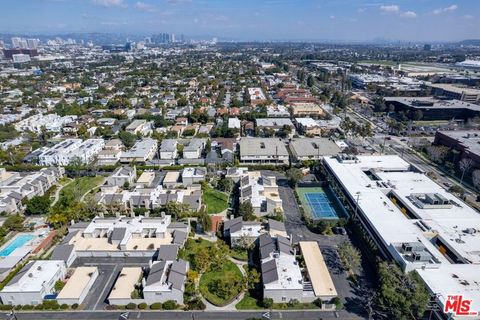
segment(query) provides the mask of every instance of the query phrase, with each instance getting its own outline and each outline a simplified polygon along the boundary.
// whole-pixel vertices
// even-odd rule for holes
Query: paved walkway
[[[67,183],[63,185],[62,185],[58,183],[55,184],[57,187],[56,191],[55,189],[54,199],[51,204],[50,206],[53,207],[56,202],[58,201],[59,197],[59,195],[62,189],[66,186],[73,182],[74,181],[73,179]]]

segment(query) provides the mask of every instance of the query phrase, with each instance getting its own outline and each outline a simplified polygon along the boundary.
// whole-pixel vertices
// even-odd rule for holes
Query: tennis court
[[[297,188],[297,192],[304,208],[311,216],[314,220],[323,219],[338,219],[338,217],[333,198],[328,195],[323,188],[319,187],[307,187],[305,188]]]

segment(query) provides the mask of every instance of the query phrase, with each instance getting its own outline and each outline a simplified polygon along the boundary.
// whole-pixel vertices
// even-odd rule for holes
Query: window
[[[287,301],[286,297],[282,297],[282,301]]]

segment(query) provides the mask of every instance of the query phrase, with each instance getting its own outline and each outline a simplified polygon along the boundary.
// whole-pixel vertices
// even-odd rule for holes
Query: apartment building
[[[263,216],[279,211],[283,211],[282,202],[278,192],[278,186],[276,182],[276,178],[273,176],[267,176],[258,171],[252,171],[240,178],[240,203],[247,201],[251,203],[256,215]]]
[[[21,269],[8,283],[0,292],[0,297],[4,305],[37,305],[42,303],[46,295],[54,293],[55,282],[58,280],[64,280],[66,273],[66,267],[64,261],[54,260],[38,260],[30,262]]]
[[[244,137],[239,141],[240,149],[240,162],[244,164],[253,163],[262,164],[266,164],[287,165],[289,162],[289,155],[286,147],[284,141],[277,138],[256,138]]]
[[[70,164],[74,161],[79,161],[82,163],[87,164],[95,160],[99,152],[103,149],[105,142],[103,139],[88,139],[84,141],[80,139],[67,139],[49,148],[43,150],[38,156],[38,160],[39,164],[44,166],[59,165],[65,166]]]
[[[120,163],[126,163],[137,162],[144,163],[149,160],[153,159],[156,154],[158,149],[158,144],[156,139],[146,138],[136,142],[134,146],[130,150],[123,152],[120,158]]]

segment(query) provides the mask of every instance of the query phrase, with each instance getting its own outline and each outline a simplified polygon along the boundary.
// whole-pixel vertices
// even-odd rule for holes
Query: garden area
[[[238,267],[232,261],[227,261],[218,268],[213,268],[204,273],[201,277],[199,287],[200,291],[204,298],[214,305],[221,306],[225,305],[232,301],[243,289],[243,283],[244,281],[243,276]]]
[[[203,202],[207,207],[207,214],[213,214],[220,213],[228,208],[228,196],[226,193],[219,191],[207,186],[203,191],[203,196],[202,198]]]
[[[191,275],[195,275],[195,279],[189,279],[193,282],[198,283],[198,287],[195,291],[200,292],[203,297],[211,303],[217,306],[223,306],[229,303],[239,294],[245,289],[246,280],[237,265],[229,260],[230,256],[230,248],[222,241],[212,242],[202,239],[188,239],[184,248],[180,252],[180,257],[189,261],[192,271]]]

